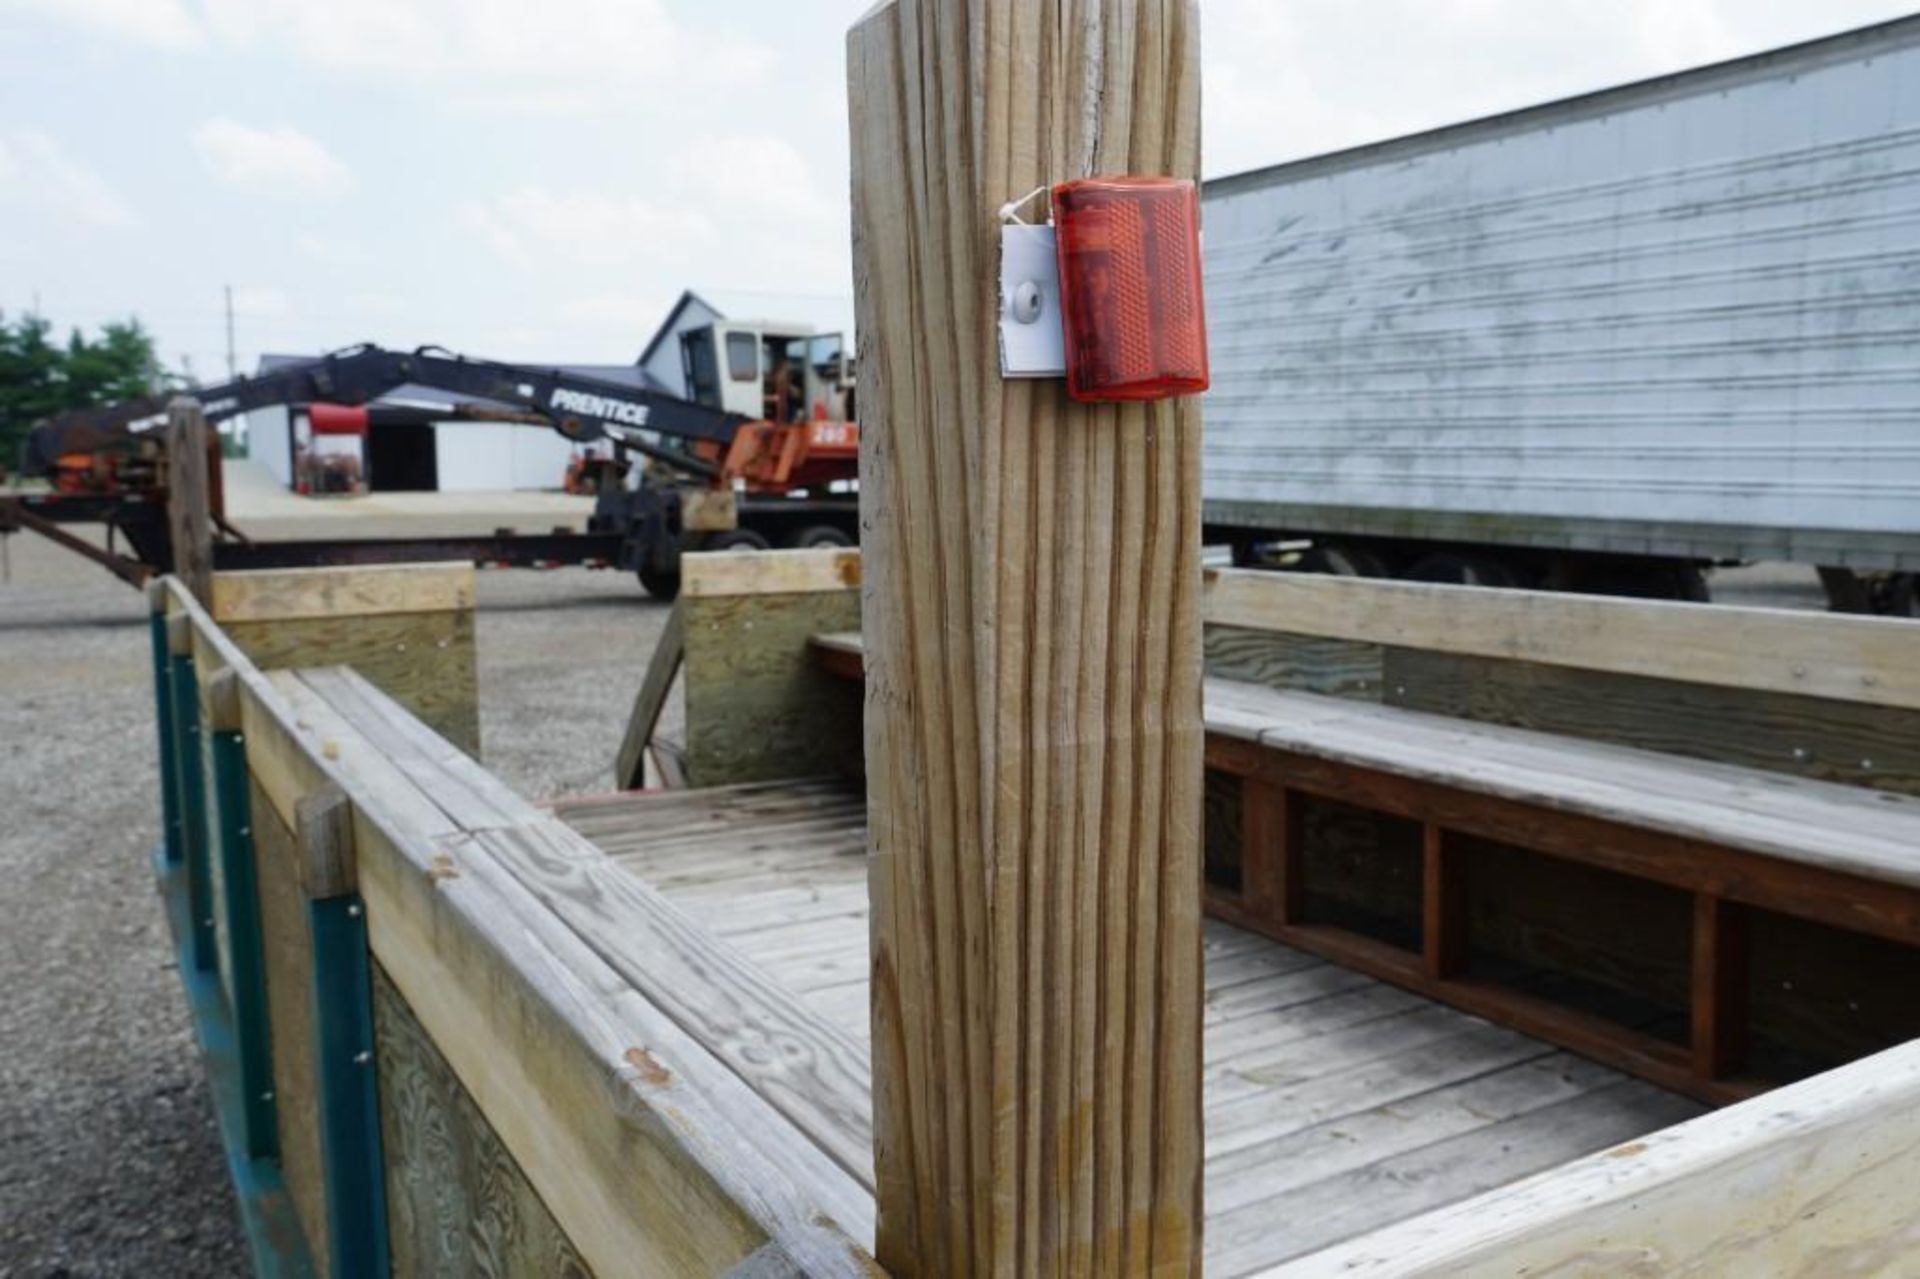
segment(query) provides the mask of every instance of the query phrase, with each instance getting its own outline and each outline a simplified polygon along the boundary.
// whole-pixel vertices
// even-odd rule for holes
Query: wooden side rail
[[[239,1040],[237,1073],[207,1048],[221,1120],[261,1272],[409,1276],[453,1271],[659,1273],[873,1274],[871,1138],[846,1116],[863,1109],[868,1087],[864,1052],[830,1052],[836,1033],[639,884],[611,871],[602,853],[515,795],[399,700],[351,671],[268,671],[176,578],[153,589],[155,658],[172,817],[159,861],[192,1001],[221,1010],[212,1044]],[[367,580],[347,574],[292,583],[344,608],[338,588]],[[251,607],[214,578],[214,606],[243,619]],[[206,782],[205,821],[187,820]],[[212,738],[206,751],[187,734],[197,724]]]
[[[1266,1271],[1264,1279],[1351,1279],[1405,1275],[1691,1273],[1739,1275],[1895,1273],[1912,1254],[1914,1179],[1920,1168],[1920,1043],[1909,1043],[1496,1190],[1353,1239]]]

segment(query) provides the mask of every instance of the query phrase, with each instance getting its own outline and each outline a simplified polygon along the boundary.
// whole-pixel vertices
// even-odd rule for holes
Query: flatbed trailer
[[[429,347],[406,353],[364,345],[199,392],[185,404],[205,445],[208,487],[186,519],[209,527],[212,563],[228,568],[341,565],[451,559],[499,567],[585,566],[634,572],[649,592],[668,599],[677,591],[680,555],[689,550],[852,545],[857,536],[856,425],[832,416],[847,406],[846,373],[836,334],[821,368],[802,357],[821,336],[763,335],[744,324],[688,330],[679,337],[692,367],[722,346],[737,363],[743,337],[754,359],[744,391],[732,365],[722,393],[697,388],[695,400],[570,371],[471,359]],[[315,430],[359,436],[389,419],[414,425],[423,410],[368,404],[378,396],[411,381],[472,398],[455,407],[465,416],[551,428],[572,441],[610,444],[608,453],[590,458],[596,502],[585,532],[524,533],[511,529],[454,537],[254,541],[226,520],[216,437],[206,426],[261,406],[304,405]],[[51,477],[51,490],[0,497],[0,535],[23,529],[42,534],[133,583],[177,567],[170,469],[179,461],[167,443],[169,405],[157,398],[70,412],[36,427],[28,441],[29,470]],[[110,545],[103,549],[61,532],[58,525],[104,524]],[[741,409],[750,403],[775,415],[756,421]],[[649,463],[637,471],[630,453]]]

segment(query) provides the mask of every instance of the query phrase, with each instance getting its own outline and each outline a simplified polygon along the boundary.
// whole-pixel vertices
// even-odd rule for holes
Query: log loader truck
[[[216,529],[215,566],[240,568],[464,558],[492,565],[617,567],[635,573],[651,595],[669,599],[677,592],[682,551],[853,544],[857,535],[857,427],[852,418],[852,388],[839,335],[783,333],[738,323],[714,323],[680,335],[691,399],[561,370],[469,358],[430,346],[405,353],[365,344],[193,393],[209,425],[264,406],[285,405],[303,412],[317,435],[363,435],[388,423],[448,419],[448,412],[372,403],[387,392],[412,383],[455,395],[454,418],[544,424],[579,444],[606,443],[583,460],[596,501],[586,532],[318,541],[250,541],[227,523],[215,465],[210,517]],[[48,478],[49,490],[0,498],[0,533],[25,528],[45,534],[135,583],[174,564],[167,520],[163,439],[167,398],[153,397],[65,414],[37,425],[28,439],[24,470]],[[110,533],[106,551],[65,533],[60,524],[105,523]]]

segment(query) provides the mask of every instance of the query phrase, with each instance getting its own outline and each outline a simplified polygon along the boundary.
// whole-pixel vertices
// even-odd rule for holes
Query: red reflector
[[[312,432],[317,435],[365,435],[368,428],[368,412],[364,406],[347,406],[323,402],[314,402],[308,406],[308,417]]]
[[[1080,402],[1149,400],[1202,392],[1209,386],[1199,249],[1197,189],[1190,180],[1128,177],[1083,179],[1056,185],[1052,190],[1069,397]]]

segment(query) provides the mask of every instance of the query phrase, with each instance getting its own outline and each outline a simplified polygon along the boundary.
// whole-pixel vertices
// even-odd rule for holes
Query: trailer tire
[[[794,549],[840,548],[853,546],[853,539],[841,529],[831,525],[822,524],[804,527],[787,539],[787,544]]]
[[[1392,577],[1391,566],[1381,554],[1368,547],[1350,544],[1333,543],[1314,547],[1302,554],[1297,571],[1339,576],[1370,578]]]
[[[676,599],[680,591],[681,581],[679,572],[664,572],[644,568],[637,571],[637,577],[644,590],[652,597],[663,602],[671,602]]]
[[[711,535],[698,549],[711,552],[767,550],[771,548],[768,539],[757,531],[750,529],[735,529]]]
[[[1510,588],[1519,585],[1519,578],[1503,561],[1485,556],[1440,552],[1423,557],[1412,566],[1405,576],[1411,581]]]
[[[1902,572],[1889,575],[1881,589],[1873,592],[1874,611],[1881,615],[1908,618],[1920,617],[1920,576],[1910,572]]]

